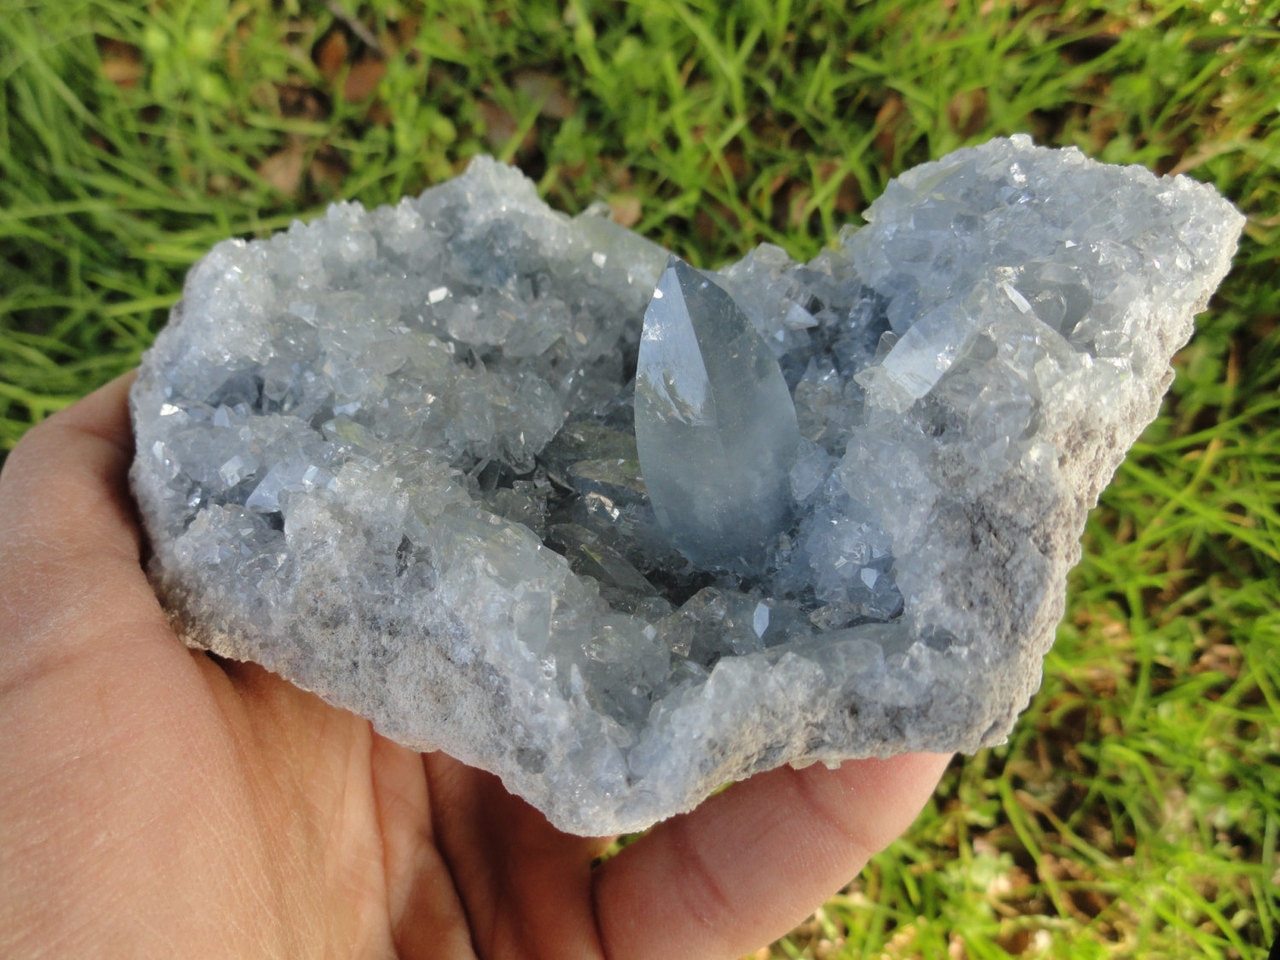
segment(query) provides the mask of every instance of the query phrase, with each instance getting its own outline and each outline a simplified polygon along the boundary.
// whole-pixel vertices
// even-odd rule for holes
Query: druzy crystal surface
[[[832,249],[801,265],[770,245],[719,271],[702,274],[591,211],[571,218],[548,209],[520,173],[485,159],[420,197],[370,211],[351,203],[262,241],[220,243],[189,274],[182,300],[146,358],[131,399],[138,447],[132,481],[151,543],[153,583],[187,643],[261,664],[374,722],[386,736],[492,770],[563,829],[592,835],[637,829],[695,804],[718,785],[774,766],[925,749],[970,751],[1001,740],[1038,684],[1086,513],[1171,382],[1170,359],[1227,269],[1243,219],[1209,187],[1041,148],[1017,136],[959,151],[900,176]]]

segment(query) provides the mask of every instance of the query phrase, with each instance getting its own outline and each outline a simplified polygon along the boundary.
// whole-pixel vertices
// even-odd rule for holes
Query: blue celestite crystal
[[[799,437],[795,408],[778,363],[729,294],[678,257],[671,256],[645,312],[636,378],[635,431],[642,476],[658,521],[680,552],[697,565],[756,568],[788,521],[792,508],[789,475]]]

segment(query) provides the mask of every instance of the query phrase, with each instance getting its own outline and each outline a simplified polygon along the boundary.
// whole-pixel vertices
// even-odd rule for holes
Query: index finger
[[[690,813],[666,821],[598,869],[594,894],[601,939],[610,960],[639,960],[651,957],[705,959],[738,957],[786,933],[862,869],[868,859],[907,829],[932,792],[951,757],[941,754],[908,754],[892,758],[848,761],[834,770],[818,765],[797,769],[785,766],[749,779],[710,799]]]
[[[158,625],[166,622],[140,567],[141,538],[126,480],[133,446],[126,399],[134,374],[124,375],[29,430],[8,457],[0,476],[0,687],[64,658],[96,633],[105,634],[115,618],[146,619]]]
[[[4,561],[31,560],[37,551],[42,558],[54,553],[105,551],[112,554],[126,553],[136,560],[140,543],[125,482],[133,448],[126,396],[135,375],[131,373],[116,379],[29,430],[8,457],[0,474],[0,520],[7,535],[2,541]]]

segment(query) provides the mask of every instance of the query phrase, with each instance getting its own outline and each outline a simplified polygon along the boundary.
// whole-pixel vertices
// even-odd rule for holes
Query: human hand
[[[592,863],[609,841],[563,835],[492,776],[438,754],[418,755],[375,734],[367,721],[329,705],[253,665],[228,662],[184,648],[171,629],[141,569],[141,538],[125,480],[132,444],[123,377],[30,431],[10,456],[0,480],[0,956],[49,956],[521,958],[608,960],[733,958],[787,931],[910,824],[945,768],[946,756],[922,754],[761,774],[660,825],[601,866]]]

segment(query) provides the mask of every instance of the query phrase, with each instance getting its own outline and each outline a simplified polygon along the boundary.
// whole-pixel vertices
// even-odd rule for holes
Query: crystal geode
[[[182,299],[145,359],[131,399],[138,451],[131,478],[153,550],[149,574],[181,634],[189,644],[258,663],[371,720],[387,737],[489,769],[566,831],[597,835],[638,829],[696,804],[719,785],[774,766],[917,750],[968,751],[1001,741],[1038,684],[1087,512],[1172,381],[1170,360],[1227,270],[1244,219],[1210,187],[1012,138],[957,152],[903,174],[865,214],[869,223],[805,265],[766,245],[725,269],[703,275],[592,211],[570,218],[547,208],[519,172],[486,159],[418,198],[370,211],[350,202],[263,241],[224,241],[190,271]],[[714,423],[683,411],[711,403]]]

